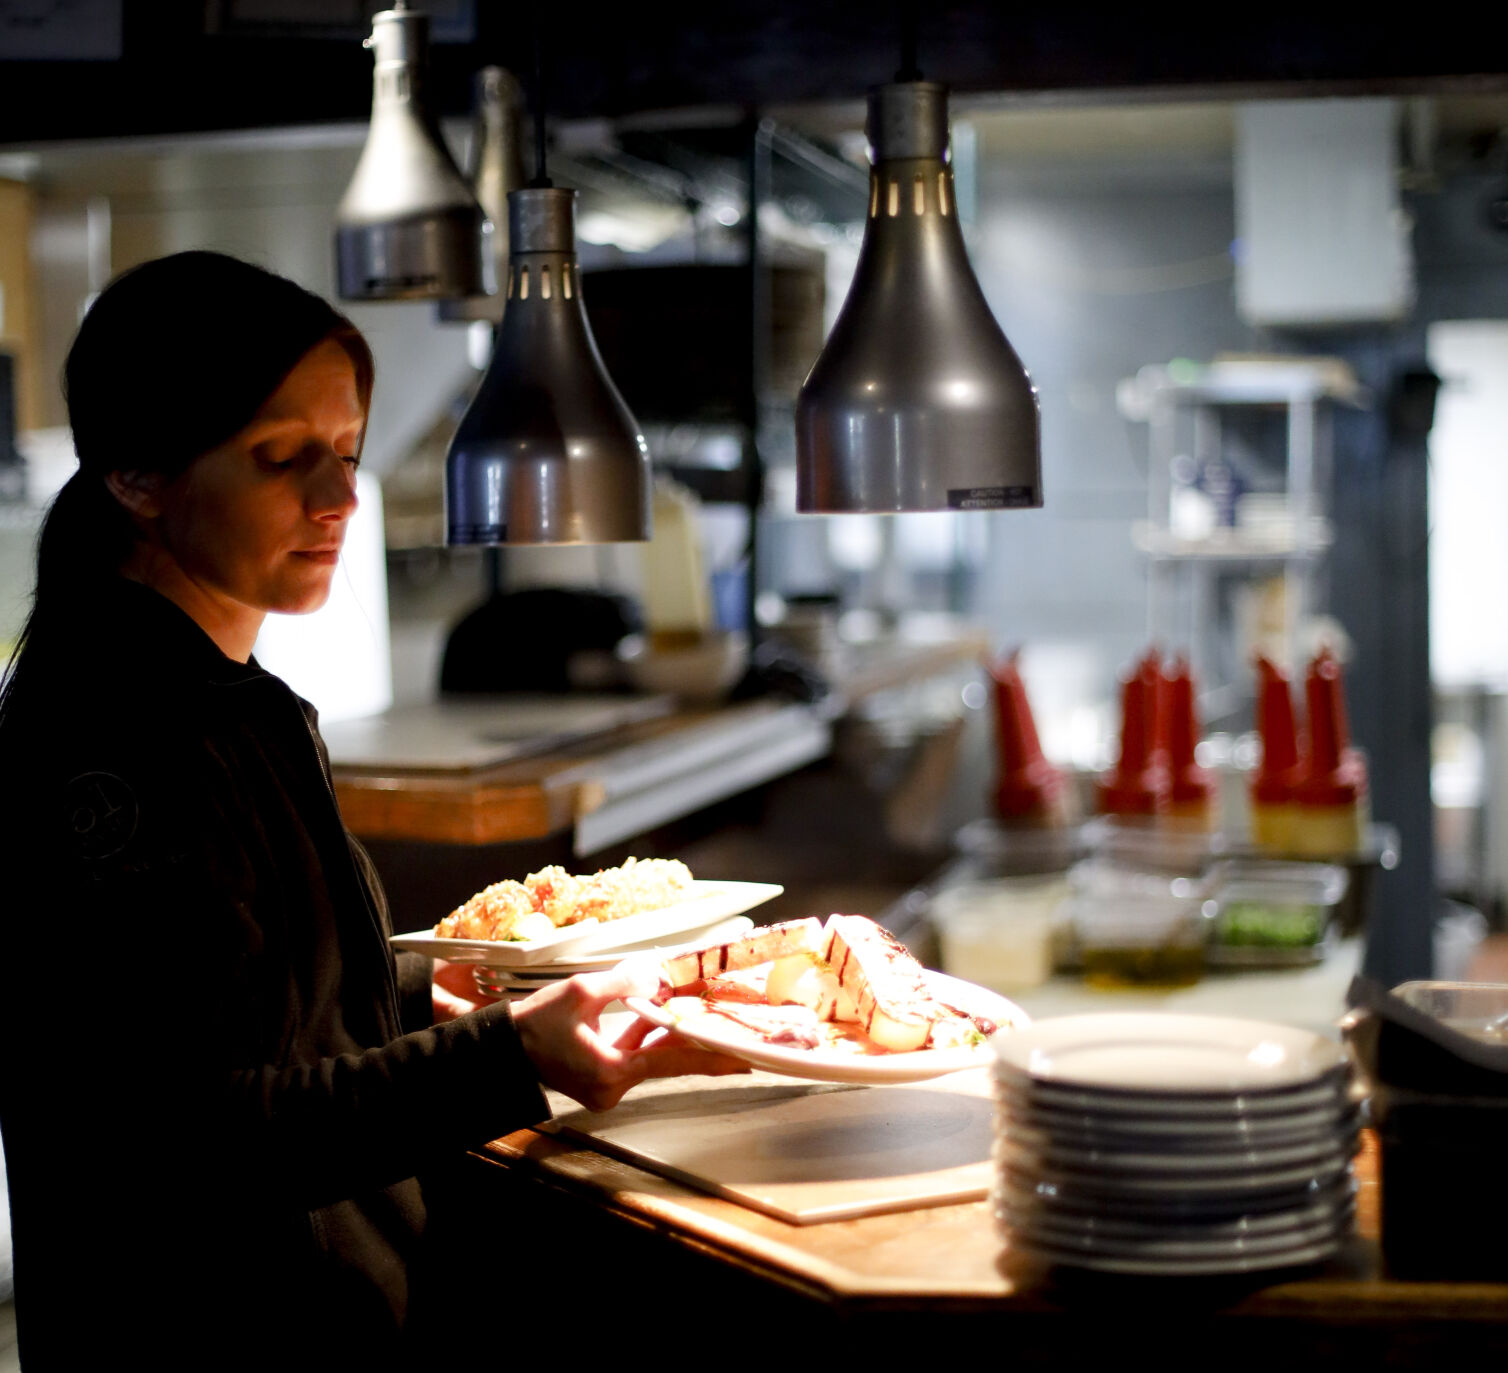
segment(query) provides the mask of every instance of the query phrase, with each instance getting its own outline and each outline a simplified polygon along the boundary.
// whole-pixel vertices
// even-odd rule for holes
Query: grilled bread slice
[[[661,966],[661,988],[657,999],[661,1001],[678,991],[725,972],[747,968],[794,954],[821,955],[824,945],[823,923],[814,916],[759,928],[740,938],[703,949],[685,952],[666,960]]]
[[[856,1006],[858,1023],[876,1044],[895,1053],[923,1049],[928,1043],[935,1023],[956,1018],[955,1013],[933,999],[925,980],[924,971],[904,947],[877,924],[863,916],[835,914],[827,920],[825,959]]]

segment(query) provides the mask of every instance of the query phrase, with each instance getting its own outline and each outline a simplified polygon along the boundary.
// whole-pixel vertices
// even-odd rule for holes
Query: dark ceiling
[[[1170,7],[1017,6],[975,1],[922,6],[919,55],[924,73],[962,92],[1279,92],[1296,88],[1344,92],[1508,88],[1508,25],[1497,7],[1239,7],[1183,18]],[[434,0],[445,33],[464,41],[436,43],[432,63],[433,104],[445,115],[469,109],[471,76],[490,61],[526,76],[532,69],[531,15],[543,14],[552,113],[569,119],[708,107],[736,110],[858,98],[868,86],[890,78],[897,64],[899,23],[895,1],[729,0],[530,6],[493,0]],[[97,0],[81,7],[54,2],[51,10],[118,15],[118,60],[0,60],[0,145],[53,140],[307,124],[364,119],[370,102],[371,60],[360,44],[373,4],[350,0],[250,4],[239,0]],[[0,0],[0,59],[19,30]]]

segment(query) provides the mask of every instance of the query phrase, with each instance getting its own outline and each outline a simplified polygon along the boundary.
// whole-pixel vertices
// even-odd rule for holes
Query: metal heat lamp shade
[[[650,538],[650,484],[648,448],[638,426],[605,370],[583,308],[574,233],[574,190],[532,186],[508,193],[510,252],[506,304],[492,361],[450,447],[446,472],[447,540],[450,544],[571,544],[640,541]]]
[[[904,81],[877,88],[870,96],[868,130],[872,153],[868,221],[853,283],[826,345],[802,388],[797,409],[797,509],[806,512],[889,512],[1036,507],[1042,505],[1038,403],[1030,378],[993,317],[969,263],[957,215],[948,147],[947,90],[934,82]]]
[[[444,321],[486,320],[496,325],[502,318],[509,251],[507,194],[525,184],[522,154],[523,91],[515,77],[498,66],[486,66],[476,76],[471,154],[467,170],[470,186],[487,219],[492,232],[485,235],[483,252],[491,259],[483,264],[490,294],[443,300],[437,307],[438,318]]]
[[[428,45],[428,16],[400,6],[374,14],[372,35],[364,42],[375,54],[373,107],[368,137],[351,182],[337,209],[336,251],[339,295],[348,300],[436,299],[480,294],[486,290],[483,241],[491,226],[450,155],[424,102],[423,81]]]

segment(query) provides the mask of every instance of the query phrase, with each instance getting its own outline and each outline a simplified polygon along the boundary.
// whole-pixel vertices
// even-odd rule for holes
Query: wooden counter
[[[655,1175],[565,1138],[526,1129],[496,1141],[475,1157],[472,1186],[495,1197],[539,1264],[570,1263],[593,1274],[592,1323],[629,1320],[654,1331],[670,1351],[745,1364],[820,1354],[824,1363],[860,1356],[888,1359],[923,1348],[941,1365],[983,1357],[1006,1366],[1070,1369],[1152,1355],[1155,1367],[1245,1368],[1258,1366],[1347,1367],[1469,1368],[1462,1360],[1508,1353],[1508,1284],[1401,1282],[1381,1276],[1378,1245],[1379,1203],[1375,1141],[1363,1134],[1357,1233],[1342,1253],[1322,1267],[1258,1279],[1118,1279],[1010,1270],[986,1200],[805,1226],[793,1225]]]

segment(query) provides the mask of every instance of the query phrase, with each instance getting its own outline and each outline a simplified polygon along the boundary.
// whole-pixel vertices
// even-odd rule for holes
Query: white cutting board
[[[675,704],[671,696],[573,695],[548,696],[519,694],[450,700],[396,708],[377,715],[339,721],[321,728],[333,765],[376,770],[472,771],[670,713]]]
[[[894,1086],[849,1087],[803,1082],[761,1072],[729,1078],[684,1078],[642,1084],[611,1112],[591,1113],[552,1093],[555,1120],[542,1128],[581,1137],[601,1151],[702,1190],[799,1225],[978,1199],[987,1195],[991,1183],[992,1103],[988,1069],[977,1069],[926,1082]]]

